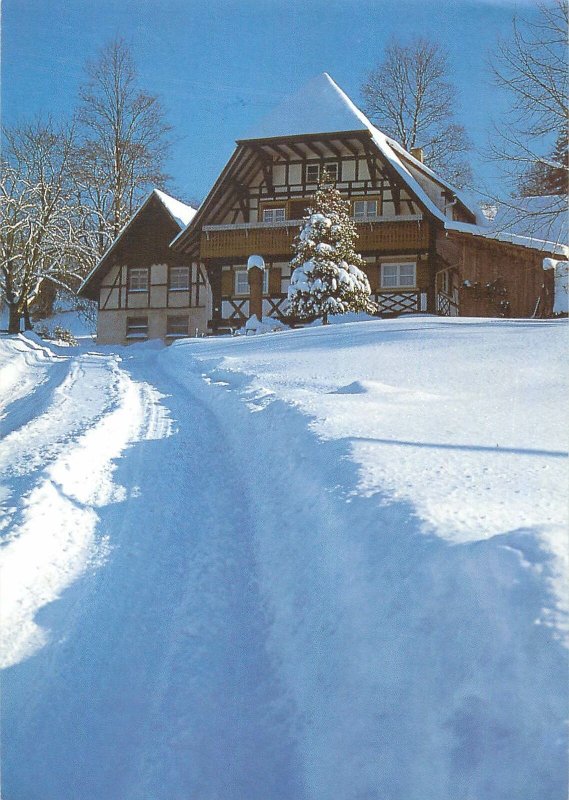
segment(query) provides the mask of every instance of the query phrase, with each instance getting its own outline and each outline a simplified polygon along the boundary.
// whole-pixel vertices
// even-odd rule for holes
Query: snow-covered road
[[[512,800],[566,800],[567,695],[563,587],[563,491],[567,462],[561,422],[550,415],[563,389],[553,366],[565,342],[562,328],[504,325],[502,329],[451,327],[428,320],[366,323],[236,340],[188,341],[167,349],[150,344],[114,351],[48,347],[29,337],[0,341],[0,377],[3,387],[0,493],[6,524],[2,550],[3,694],[3,786],[6,800]],[[501,378],[489,402],[483,383],[499,369]],[[539,430],[527,416],[532,412],[548,412]],[[541,366],[531,365],[533,340]]]
[[[247,490],[211,412],[153,367],[149,385],[148,357],[121,362],[113,355],[93,354],[53,360],[51,375],[36,389],[41,412],[4,439],[2,455],[8,477],[25,475],[30,480],[22,520],[13,528],[4,563],[6,661],[16,662],[44,643],[36,623],[50,630],[51,643],[4,674],[5,797],[26,799],[126,798],[300,797],[287,703],[267,651],[267,616],[258,591]],[[82,571],[84,575],[52,605],[47,605]]]

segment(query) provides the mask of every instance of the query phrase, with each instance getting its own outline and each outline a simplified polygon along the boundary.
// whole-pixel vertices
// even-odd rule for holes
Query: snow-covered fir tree
[[[329,316],[354,311],[365,311],[373,314],[377,309],[370,297],[370,285],[367,277],[361,269],[365,263],[360,255],[355,252],[354,246],[357,235],[355,224],[349,215],[349,202],[342,199],[340,193],[328,180],[324,174],[301,230],[294,243],[295,254],[291,262],[292,271],[291,282],[288,292],[290,317],[307,320],[321,318],[326,325]]]

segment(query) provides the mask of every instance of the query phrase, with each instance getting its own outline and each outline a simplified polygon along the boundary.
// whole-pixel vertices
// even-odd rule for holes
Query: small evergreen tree
[[[294,243],[295,254],[291,262],[292,271],[291,282],[288,292],[290,317],[306,320],[322,318],[323,324],[327,324],[329,315],[341,314],[352,311],[376,312],[376,307],[370,298],[370,287],[368,279],[362,269],[365,263],[360,255],[355,252],[354,245],[358,235],[354,222],[349,215],[349,203],[342,199],[339,191],[329,183],[324,173],[301,230]]]

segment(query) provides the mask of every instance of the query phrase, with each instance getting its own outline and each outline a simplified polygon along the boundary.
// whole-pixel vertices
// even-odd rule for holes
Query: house
[[[552,279],[542,268],[544,257],[567,254],[565,246],[493,228],[475,203],[424,165],[419,148],[410,153],[375,127],[325,72],[287,99],[244,138],[237,141],[235,150],[199,209],[166,246],[166,235],[160,237],[160,253],[146,252],[142,243],[145,221],[135,217],[84,284],[80,293],[97,297],[104,318],[99,327],[101,342],[127,339],[133,336],[131,304],[135,299],[141,337],[144,317],[148,320],[148,336],[167,334],[172,295],[169,277],[161,294],[152,291],[152,274],[148,276],[146,297],[142,288],[132,290],[130,276],[143,267],[153,272],[157,258],[165,271],[184,266],[208,295],[196,328],[214,333],[241,327],[251,315],[248,262],[262,265],[262,315],[282,317],[286,309],[290,270],[291,247],[324,169],[350,203],[359,236],[357,247],[365,261],[372,294],[382,315],[416,312],[450,315],[510,315],[525,318],[551,309]],[[114,286],[121,272],[121,292],[112,295],[113,318],[106,292]],[[197,307],[190,302],[186,312],[191,320],[197,319]]]
[[[160,338],[168,340],[206,331],[211,312],[210,296],[202,266],[189,260],[170,248],[170,243],[186,226],[196,213],[195,209],[158,190],[153,190],[84,281],[79,291],[80,295],[98,302],[97,341],[102,344],[122,343],[149,338]]]

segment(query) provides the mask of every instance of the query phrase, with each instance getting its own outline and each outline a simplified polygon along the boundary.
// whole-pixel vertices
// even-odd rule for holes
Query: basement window
[[[166,334],[167,338],[179,338],[188,336],[189,320],[187,316],[167,316],[167,330]]]
[[[416,263],[402,263],[400,264],[381,264],[381,288],[413,288],[416,284]]]
[[[126,334],[126,338],[129,340],[142,340],[148,338],[148,317],[127,317]]]
[[[148,292],[148,268],[131,268],[129,271],[128,287],[130,292]]]

